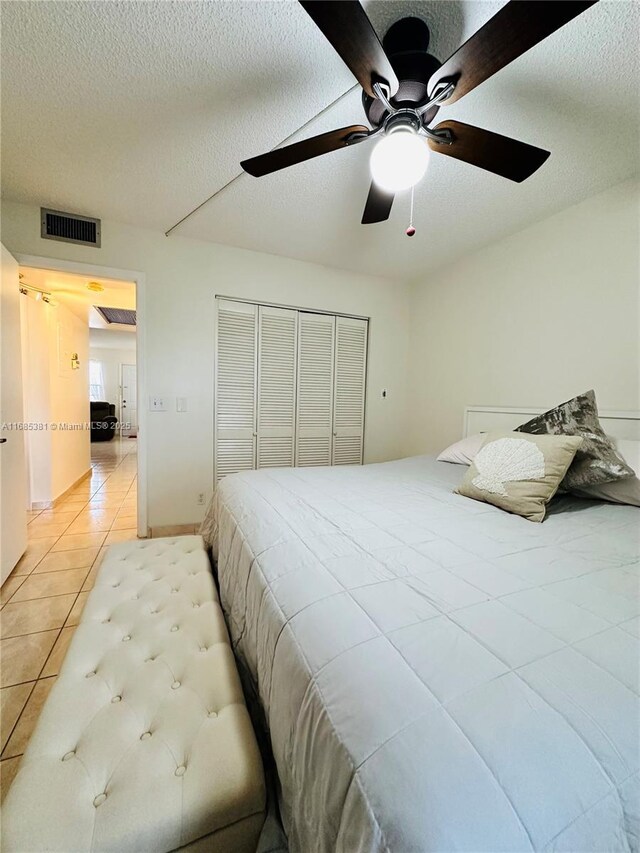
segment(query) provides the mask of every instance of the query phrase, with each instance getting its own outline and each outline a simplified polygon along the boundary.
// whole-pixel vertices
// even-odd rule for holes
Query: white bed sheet
[[[467,468],[418,457],[390,463],[344,468],[262,470],[225,478],[216,492],[202,531],[212,546],[232,642],[255,683],[267,719],[281,787],[282,815],[292,851],[398,851],[638,851],[640,830],[638,689],[640,614],[638,572],[640,510],[634,508],[563,498],[543,524],[536,524],[451,493]]]

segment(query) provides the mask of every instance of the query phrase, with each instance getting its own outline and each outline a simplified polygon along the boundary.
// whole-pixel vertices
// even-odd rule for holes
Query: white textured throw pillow
[[[441,461],[459,464],[470,465],[483,444],[486,435],[479,433],[467,437],[451,445],[441,452],[436,461]]]
[[[640,480],[638,476],[640,469],[640,441],[612,439],[618,452],[623,458],[627,465],[633,469],[636,476],[630,477],[612,482],[603,483],[584,488],[575,493],[579,496],[622,504],[640,507]]]

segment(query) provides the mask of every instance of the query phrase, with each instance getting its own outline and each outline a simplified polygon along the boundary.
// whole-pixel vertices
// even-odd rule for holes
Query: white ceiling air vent
[[[41,208],[41,238],[97,247],[101,247],[101,220],[49,209]]]

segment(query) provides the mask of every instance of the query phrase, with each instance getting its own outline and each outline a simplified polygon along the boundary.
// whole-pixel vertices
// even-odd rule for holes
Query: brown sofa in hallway
[[[107,402],[99,401],[90,401],[91,431],[91,442],[104,441],[109,441],[114,437],[117,421],[115,414],[115,405]]]

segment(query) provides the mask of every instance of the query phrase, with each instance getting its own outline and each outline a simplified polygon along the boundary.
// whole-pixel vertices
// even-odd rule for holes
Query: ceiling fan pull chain
[[[410,212],[410,222],[408,227],[405,232],[408,237],[412,237],[416,233],[416,229],[413,225],[414,205],[414,191],[415,187],[411,187]]]

